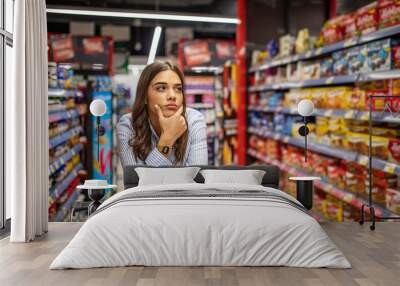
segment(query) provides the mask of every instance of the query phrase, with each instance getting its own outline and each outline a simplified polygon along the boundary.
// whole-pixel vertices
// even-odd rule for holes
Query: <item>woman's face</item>
[[[165,117],[169,117],[176,113],[177,110],[182,106],[183,102],[183,88],[182,83],[178,75],[174,71],[170,70],[166,70],[161,72],[156,75],[150,83],[148,90],[148,105],[149,111],[155,115],[157,114],[155,107],[157,104],[161,109]]]

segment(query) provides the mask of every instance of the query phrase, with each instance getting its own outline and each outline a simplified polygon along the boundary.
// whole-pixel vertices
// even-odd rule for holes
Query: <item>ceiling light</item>
[[[47,8],[47,13],[57,14],[74,15],[92,16],[124,18],[143,19],[167,20],[180,21],[208,22],[215,23],[238,24],[240,23],[240,20],[236,18],[221,17],[203,16],[190,15],[176,14],[164,14],[154,13],[132,12],[106,11],[94,10],[72,9]]]

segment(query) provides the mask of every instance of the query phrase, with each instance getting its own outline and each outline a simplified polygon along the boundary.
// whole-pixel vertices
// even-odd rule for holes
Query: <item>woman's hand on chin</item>
[[[187,125],[185,119],[182,115],[183,109],[182,105],[173,115],[169,117],[165,117],[161,109],[158,105],[154,105],[157,112],[158,116],[159,123],[161,128],[160,144],[165,143],[163,145],[170,146],[171,148],[178,138],[182,136],[187,129]]]

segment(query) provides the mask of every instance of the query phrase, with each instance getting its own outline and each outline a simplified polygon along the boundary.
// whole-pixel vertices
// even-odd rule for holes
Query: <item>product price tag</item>
[[[346,203],[351,203],[353,199],[353,195],[351,194],[345,194],[343,197],[343,201],[348,202]]]
[[[284,143],[288,143],[290,139],[290,137],[289,136],[285,136],[283,140]]]
[[[384,172],[391,173],[391,174],[395,173],[395,172],[397,165],[396,165],[392,163],[386,163],[384,168]]]
[[[330,110],[325,111],[325,114],[323,114],[327,117],[331,117],[333,112],[334,111],[330,109]]]
[[[279,134],[275,134],[273,138],[276,140],[277,140],[281,137],[280,136]]]
[[[318,48],[315,52],[315,56],[316,54],[317,56],[321,54],[322,52],[322,48]]]
[[[355,40],[353,39],[349,39],[345,41],[343,46],[346,47],[347,47],[351,46],[355,44]]]
[[[306,58],[309,58],[311,56],[312,52],[310,51],[308,51],[305,55]]]
[[[293,56],[292,60],[295,61],[296,61],[300,58],[298,57],[300,56],[297,55]]]
[[[363,112],[360,117],[361,120],[368,120],[369,118],[369,113],[367,112]]]
[[[332,84],[334,80],[334,77],[330,77],[326,79],[325,84]]]
[[[367,165],[369,161],[368,162],[368,157],[366,156],[362,156],[358,159],[358,163],[365,166]]]
[[[346,112],[344,116],[344,118],[349,119],[349,118],[353,118],[354,114],[354,110],[350,110]]]

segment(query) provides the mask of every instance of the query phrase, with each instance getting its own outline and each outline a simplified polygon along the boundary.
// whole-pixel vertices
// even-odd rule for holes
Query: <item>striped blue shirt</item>
[[[126,114],[122,116],[117,125],[118,149],[120,159],[123,167],[130,165],[168,166],[173,165],[175,161],[174,152],[167,158],[156,148],[159,138],[151,124],[150,125],[152,134],[151,141],[151,151],[144,162],[138,158],[137,160],[135,159],[132,148],[129,143],[133,136],[133,130],[131,122],[132,114]],[[182,162],[177,163],[178,166],[207,165],[208,163],[208,156],[206,132],[206,125],[204,117],[200,112],[191,108],[186,108],[186,117],[188,124],[188,128],[189,136],[186,151]]]

